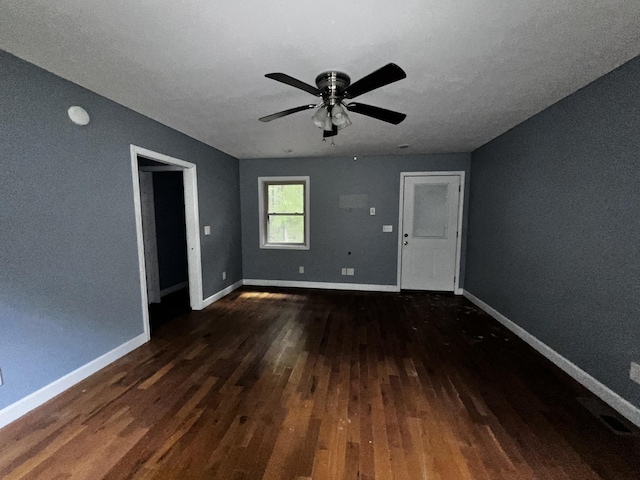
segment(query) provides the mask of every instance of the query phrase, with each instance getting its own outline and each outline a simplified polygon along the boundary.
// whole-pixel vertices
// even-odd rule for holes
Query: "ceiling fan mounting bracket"
[[[333,106],[334,105],[343,98],[345,89],[350,85],[350,77],[345,73],[337,71],[328,71],[322,73],[316,77],[316,84],[319,91],[320,91],[325,104]]]

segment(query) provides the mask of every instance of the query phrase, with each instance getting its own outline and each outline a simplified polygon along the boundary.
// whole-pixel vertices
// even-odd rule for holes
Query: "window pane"
[[[308,193],[309,177],[259,177],[260,231],[260,248],[286,249],[309,249],[309,230]]]
[[[448,189],[448,185],[441,185],[424,184],[415,186],[414,197],[413,237],[445,238],[447,234],[447,218],[448,208],[447,203]]]
[[[302,184],[283,184],[279,185],[268,185],[268,213],[304,213],[304,188]]]
[[[269,215],[267,241],[269,243],[285,243],[304,244],[304,216],[274,215]]]

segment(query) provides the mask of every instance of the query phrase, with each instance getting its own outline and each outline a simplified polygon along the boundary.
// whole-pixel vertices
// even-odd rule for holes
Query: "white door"
[[[458,222],[461,179],[459,175],[404,176],[403,212],[401,238],[401,264],[400,285],[402,289],[449,291],[455,291],[455,278],[457,274]]]

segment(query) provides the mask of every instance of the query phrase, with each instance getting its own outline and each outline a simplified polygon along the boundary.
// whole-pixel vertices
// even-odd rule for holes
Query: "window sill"
[[[260,247],[262,249],[270,249],[291,250],[308,250],[310,249],[309,245],[295,244],[261,244]]]

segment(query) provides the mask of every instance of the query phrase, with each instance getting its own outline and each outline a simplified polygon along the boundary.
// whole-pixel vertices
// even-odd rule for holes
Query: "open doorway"
[[[140,275],[141,295],[145,333],[150,339],[153,321],[156,325],[191,309],[198,310],[202,309],[202,282],[197,194],[196,165],[131,145],[131,155]]]
[[[142,220],[145,249],[145,265],[151,334],[162,325],[190,311],[188,284],[187,251],[183,175],[182,168],[169,166],[144,158],[138,158],[140,182]]]

